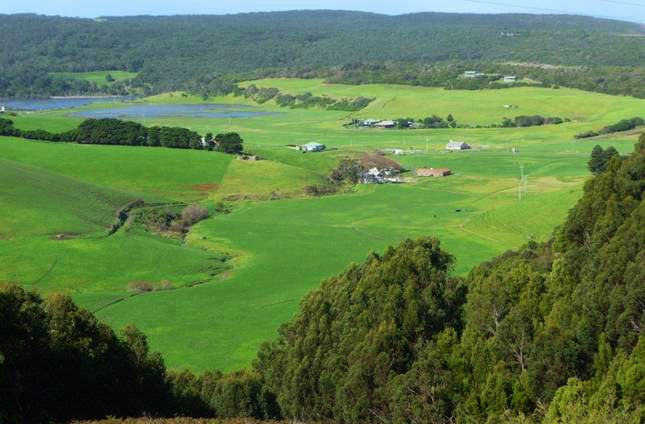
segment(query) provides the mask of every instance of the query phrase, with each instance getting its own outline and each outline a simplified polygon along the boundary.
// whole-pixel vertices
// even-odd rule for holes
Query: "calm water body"
[[[133,104],[127,106],[76,112],[73,115],[89,118],[123,118],[136,119],[166,117],[186,117],[209,118],[250,118],[277,114],[280,112],[269,112],[257,110],[251,107],[243,105],[199,104]]]
[[[0,105],[4,105],[8,110],[31,111],[41,111],[63,109],[70,109],[97,103],[111,103],[129,100],[132,98],[127,97],[100,97],[98,98],[72,98],[40,99],[18,100],[11,99],[5,100],[0,100]]]
[[[132,97],[100,97],[98,98],[64,98],[17,100],[0,100],[0,105],[4,105],[8,110],[31,111],[39,111],[71,109],[94,104],[111,103],[110,107],[76,112],[72,115],[88,118],[114,118],[137,119],[147,118],[170,117],[223,118],[250,118],[277,114],[281,112],[272,112],[262,111],[246,105],[216,104],[158,104],[124,103],[133,99]],[[124,105],[112,105],[122,101]]]

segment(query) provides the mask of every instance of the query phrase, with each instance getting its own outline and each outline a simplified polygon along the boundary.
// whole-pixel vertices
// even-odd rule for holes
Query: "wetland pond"
[[[128,101],[133,97],[52,97],[54,98],[32,99],[8,99],[0,100],[0,104],[6,107],[10,111],[41,111],[65,109],[71,109],[98,103],[112,103]]]
[[[138,103],[128,105],[105,108],[99,108],[77,112],[73,115],[88,118],[119,118],[138,119],[147,118],[170,117],[211,118],[220,118],[224,119],[233,118],[249,118],[279,114],[281,112],[270,112],[261,110],[250,106],[242,105],[220,104],[154,104]]]
[[[109,118],[134,119],[168,117],[213,118],[227,119],[238,118],[250,118],[280,114],[282,112],[275,112],[265,111],[248,105],[226,104],[169,104],[131,103],[132,97],[89,97],[85,98],[70,97],[66,98],[33,99],[25,100],[8,100],[0,101],[9,111],[45,111],[50,110],[73,109],[89,106],[86,110],[74,111],[72,115],[87,118]],[[100,106],[106,104],[105,108]]]

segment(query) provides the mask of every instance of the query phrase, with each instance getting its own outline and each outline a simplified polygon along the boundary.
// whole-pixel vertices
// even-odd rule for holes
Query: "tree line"
[[[185,149],[202,149],[219,151],[232,154],[240,154],[243,150],[243,139],[236,133],[227,133],[214,136],[209,132],[204,138],[194,131],[185,128],[160,126],[147,127],[135,122],[109,118],[84,120],[76,129],[60,133],[52,133],[45,130],[22,130],[15,127],[12,120],[0,118],[0,135],[19,137],[27,139],[61,142],[72,142],[82,144],[93,144],[162,147]]]
[[[279,88],[271,87],[258,88],[256,85],[252,84],[245,88],[240,87],[237,83],[229,81],[229,83],[215,84],[215,91],[205,90],[200,94],[206,99],[211,95],[219,95],[217,96],[232,94],[236,96],[243,96],[248,99],[251,99],[260,104],[273,100],[281,107],[288,107],[292,109],[305,109],[313,107],[320,107],[328,110],[351,111],[357,111],[363,109],[369,105],[374,99],[361,96],[354,98],[345,98],[337,99],[326,96],[316,96],[309,92],[298,94],[292,94],[280,92]]]
[[[558,89],[562,87],[566,87],[617,95],[619,94],[645,98],[645,67],[640,63],[629,66],[601,66],[597,64],[586,64],[582,66],[561,66],[549,65],[544,57],[528,64],[479,59],[462,61],[448,60],[429,65],[425,64],[392,62],[380,63],[373,61],[360,62],[341,65],[312,73],[311,69],[305,68],[288,72],[275,71],[276,74],[324,78],[330,83],[353,84],[367,84],[371,83],[394,84],[435,87],[443,87],[449,90],[507,89],[515,87],[528,86]],[[520,81],[513,84],[498,83],[490,80],[501,75],[515,75],[519,78],[532,80],[531,84]],[[496,75],[493,77],[464,78],[464,72],[470,70],[478,70],[486,75]]]
[[[198,416],[279,418],[346,423],[455,423],[480,422],[516,424],[582,422],[595,424],[637,422],[642,419],[645,376],[645,307],[645,224],[644,220],[645,134],[641,136],[631,156],[610,155],[600,171],[585,184],[583,196],[548,242],[531,241],[517,251],[509,251],[474,268],[466,278],[451,276],[454,259],[434,237],[405,240],[327,280],[302,300],[297,314],[280,328],[276,338],[262,346],[251,368],[226,374],[216,371],[196,375],[188,371],[168,371],[159,355],[149,352],[145,336],[130,326],[119,336],[65,296],[53,295],[44,300],[36,294],[11,285],[0,286],[0,421],[34,423],[109,416]]]

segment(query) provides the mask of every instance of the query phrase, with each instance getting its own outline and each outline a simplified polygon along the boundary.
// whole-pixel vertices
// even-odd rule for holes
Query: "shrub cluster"
[[[276,88],[259,88],[252,84],[244,89],[240,89],[232,92],[235,94],[250,98],[261,104],[274,99],[279,106],[293,108],[303,108],[320,107],[328,110],[351,111],[358,111],[368,106],[374,99],[363,97],[359,97],[351,99],[342,99],[338,100],[325,96],[315,96],[309,92],[294,95],[286,93],[282,93]]]
[[[508,118],[504,118],[502,122],[501,127],[526,127],[548,125],[558,125],[563,123],[565,121],[559,117],[545,117],[538,115],[525,116],[521,115],[523,116],[518,116],[512,119]]]
[[[644,125],[645,125],[645,119],[638,117],[634,117],[634,118],[622,120],[614,124],[604,127],[597,131],[589,131],[577,134],[574,138],[580,139],[587,138],[619,132],[628,131]]]

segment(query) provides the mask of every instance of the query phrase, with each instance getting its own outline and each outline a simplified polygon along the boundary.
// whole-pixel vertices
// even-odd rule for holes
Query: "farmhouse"
[[[416,175],[420,177],[439,177],[448,176],[452,174],[451,170],[447,168],[418,168],[416,171]]]
[[[471,149],[471,146],[466,143],[462,141],[458,141],[450,140],[448,144],[446,146],[446,150],[451,151],[458,151]]]
[[[517,77],[513,75],[503,76],[503,82],[506,83],[514,83],[517,81]]]
[[[360,180],[361,184],[373,184],[396,183],[400,182],[399,176],[395,175],[395,171],[388,169],[381,169],[374,167],[362,173]]]
[[[366,184],[383,184],[385,175],[382,171],[375,167],[364,172],[361,176],[361,183]]]
[[[393,128],[397,125],[396,124],[394,121],[388,120],[384,120],[386,121],[381,121],[374,124],[373,126],[376,128]]]
[[[303,145],[299,146],[299,150],[303,151],[304,152],[317,152],[324,151],[327,147],[323,144],[322,144],[315,142],[310,142]]]
[[[5,106],[0,106],[0,113],[5,113],[6,111],[6,110]]]

